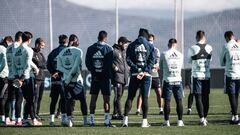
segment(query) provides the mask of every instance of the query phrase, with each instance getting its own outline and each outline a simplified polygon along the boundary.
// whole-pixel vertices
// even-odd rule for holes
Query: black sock
[[[165,100],[164,103],[164,118],[165,120],[169,120],[170,108],[170,100]]]
[[[148,97],[142,97],[142,107],[143,115],[143,119],[146,119],[147,118],[148,110]]]
[[[230,105],[231,105],[232,115],[237,115],[237,109],[236,96],[235,94],[228,94]]]
[[[178,99],[177,101],[176,99],[176,109],[178,116],[178,120],[182,120],[183,112],[183,110],[182,99]]]
[[[200,94],[195,94],[196,104],[197,109],[199,117],[201,118],[204,117],[203,106],[202,99],[202,95]]]

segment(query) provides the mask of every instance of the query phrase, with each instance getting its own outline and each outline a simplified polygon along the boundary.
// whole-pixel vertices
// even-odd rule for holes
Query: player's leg
[[[90,103],[90,108],[89,106],[90,110],[90,124],[91,128],[93,126],[95,126],[95,122],[94,120],[95,114],[96,104],[98,97],[100,89],[100,87],[99,82],[95,81],[92,80],[91,85],[90,92],[91,96]]]
[[[40,117],[38,117],[37,112],[38,103],[39,93],[40,87],[38,81],[35,80],[34,91],[33,105],[34,107],[34,117],[39,120],[40,120]]]
[[[196,106],[197,110],[200,120],[199,124],[204,126],[208,125],[207,124],[204,117],[204,109],[202,99],[202,93],[203,85],[202,80],[198,80],[197,78],[193,78],[192,81],[192,89],[194,96],[195,94]]]
[[[237,124],[239,120],[237,112],[236,94],[237,81],[236,80],[232,80],[230,77],[226,77],[225,84],[225,91],[228,95],[229,102],[231,107],[232,117],[231,121],[230,119],[230,124]]]
[[[121,103],[121,99],[123,95],[124,91],[125,84],[124,86],[122,83],[121,90],[119,92],[118,107],[118,111],[119,119],[122,120],[123,120],[123,117],[121,107],[122,107]]]
[[[5,123],[7,126],[10,125],[15,125],[15,120],[11,119],[10,116],[11,112],[12,108],[11,110],[13,98],[16,98],[12,96],[13,94],[13,92],[8,89],[8,96],[6,100],[7,100],[5,104]]]
[[[22,108],[23,98],[22,90],[19,88],[14,88],[13,86],[9,86],[12,87],[10,88],[14,90],[16,96],[14,97],[16,97],[15,110],[16,125],[18,126],[22,126],[21,112]]]
[[[135,96],[136,96],[136,92],[139,86],[139,81],[136,76],[131,76],[130,78],[130,82],[128,88],[128,94],[127,99],[125,103],[124,113],[124,117],[122,125],[122,127],[127,127],[128,125],[128,115],[132,107],[132,102]]]
[[[37,108],[36,112],[37,116],[39,116],[40,106],[41,108],[41,103],[43,95],[44,89],[44,81],[39,81],[39,95],[37,103]]]
[[[183,119],[182,121],[183,111],[182,99],[183,93],[183,89],[182,85],[175,85],[173,91],[174,96],[176,104],[176,110],[178,117],[178,121],[177,125],[180,126],[184,126]]]
[[[114,94],[115,92],[114,101],[114,109],[112,119],[118,120],[122,120],[123,117],[120,115],[122,115],[121,110],[121,99],[123,92],[124,88],[123,87],[125,86],[119,83],[118,82],[114,88]]]
[[[4,81],[6,80],[4,78],[0,78],[0,118],[1,116],[0,122],[1,124],[5,124],[6,121],[5,120],[6,107],[5,107],[8,100],[8,83]]]
[[[108,79],[100,81],[100,84],[101,92],[103,96],[104,106],[103,104],[104,108],[105,114],[104,113],[105,123],[104,121],[105,126],[110,127],[114,127],[112,126],[116,127],[115,126],[111,124],[110,119],[110,103],[111,87],[111,79]]]
[[[209,101],[210,87],[210,80],[203,80],[203,84],[202,87],[203,87],[202,91],[203,89],[202,94],[202,99],[204,111],[204,117],[206,121],[206,119],[208,114],[209,108]]]
[[[142,106],[142,99],[141,92],[139,90],[139,94],[137,98],[137,108],[136,115],[140,115],[141,110]]]
[[[58,85],[52,84],[51,89],[50,96],[51,100],[50,105],[50,126],[54,126],[54,122],[55,112],[56,104],[57,104],[60,93],[60,91],[57,86]]]
[[[157,101],[159,109],[159,114],[163,114],[163,106],[162,95],[161,91],[160,78],[159,77],[156,77],[152,78],[152,87],[154,90],[156,94]]]
[[[116,120],[118,115],[117,112],[117,95],[118,89],[120,84],[119,83],[115,83],[117,84],[114,84],[113,90],[114,88],[114,93],[113,106],[113,111],[112,120]]]
[[[189,93],[188,98],[188,108],[187,115],[190,115],[192,111],[192,107],[194,95],[195,94]]]
[[[148,99],[150,95],[151,84],[152,82],[152,77],[150,76],[145,76],[141,82],[142,83],[140,87],[140,89],[142,97],[142,104],[143,118],[142,127],[148,127],[150,126],[147,120],[148,110],[149,108],[148,103]]]
[[[170,110],[170,106],[172,91],[172,86],[168,83],[164,81],[163,84],[163,91],[162,96],[164,99],[164,119],[165,121],[163,122],[163,126],[170,126],[169,118]]]
[[[85,91],[82,91],[80,95],[81,110],[83,117],[84,122],[83,125],[88,125],[88,111],[86,98]]]

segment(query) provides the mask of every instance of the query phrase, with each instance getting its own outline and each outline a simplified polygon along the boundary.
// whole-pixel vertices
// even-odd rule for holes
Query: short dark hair
[[[43,42],[45,41],[41,38],[37,38],[35,41],[35,47],[38,43],[39,45],[42,41]]]
[[[225,39],[228,40],[226,39],[230,40],[232,36],[234,36],[233,32],[231,31],[226,31],[224,35]]]
[[[199,30],[198,32],[197,30],[196,36],[196,40],[199,41],[205,36],[205,32],[201,30]]]
[[[19,41],[22,36],[23,32],[19,31],[15,34],[15,41]]]
[[[137,37],[143,36],[141,37],[145,37],[148,41],[149,37],[149,31],[148,30],[144,28],[140,28],[139,32],[139,36]]]
[[[65,35],[63,34],[58,37],[59,39],[59,44],[66,44],[68,41],[68,37]]]
[[[75,34],[71,34],[69,38],[69,44],[70,46],[70,42],[77,40],[78,41],[79,40],[77,36]]]
[[[13,40],[11,36],[8,36],[4,37],[4,38],[0,44],[6,47],[8,46],[7,42],[13,42]]]
[[[71,34],[69,38],[69,42],[72,41],[76,40],[77,39],[78,41],[78,37],[74,34]]]
[[[168,47],[171,48],[173,44],[177,43],[177,40],[174,38],[170,38],[172,39],[169,39],[168,43]]]
[[[149,34],[149,39],[151,36],[154,40],[155,39],[155,35],[151,34]]]
[[[25,31],[24,33],[23,31],[22,38],[22,42],[25,42],[31,39],[32,37],[33,39],[33,37],[32,33],[31,33],[27,31]]]
[[[103,41],[107,36],[107,32],[103,30],[99,32],[98,37],[98,41]]]

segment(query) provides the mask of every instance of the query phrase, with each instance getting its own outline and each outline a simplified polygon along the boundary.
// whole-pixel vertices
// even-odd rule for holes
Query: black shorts
[[[240,80],[236,79],[238,80],[234,80],[230,77],[225,76],[225,86],[224,93],[227,94],[238,94],[240,91]]]
[[[151,87],[154,89],[162,88],[161,87],[160,78],[158,77],[152,77],[152,83]]]
[[[106,78],[96,79],[92,78],[91,86],[90,90],[90,94],[98,95],[100,90],[101,90],[102,95],[109,95],[110,97],[111,93],[111,79],[104,79]]]
[[[69,84],[65,86],[65,95],[67,100],[71,99],[78,100],[84,99],[85,101],[85,98],[86,100],[84,87],[81,82],[70,82]]]
[[[163,92],[162,97],[166,100],[171,100],[172,93],[173,94],[175,99],[179,100],[182,99],[183,95],[183,91],[182,82],[178,82],[174,84],[172,84],[168,82],[164,81],[163,86]]]
[[[197,78],[192,78],[192,85],[191,83],[192,87],[191,90],[191,94],[210,94],[210,79],[206,80],[201,80]]]

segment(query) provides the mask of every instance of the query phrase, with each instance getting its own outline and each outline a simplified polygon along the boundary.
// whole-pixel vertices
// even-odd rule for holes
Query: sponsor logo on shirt
[[[145,64],[146,59],[147,51],[144,45],[142,43],[141,45],[135,48],[135,54],[137,61],[136,65],[137,64],[139,66],[144,66]]]
[[[63,53],[63,56],[67,56],[72,55],[71,51],[72,50],[68,49]]]

